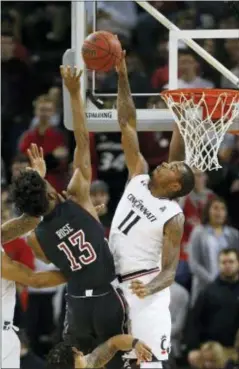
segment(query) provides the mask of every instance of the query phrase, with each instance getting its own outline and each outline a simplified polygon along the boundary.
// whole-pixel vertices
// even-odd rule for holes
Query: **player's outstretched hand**
[[[132,281],[129,288],[131,289],[132,293],[136,295],[140,298],[143,298],[147,296],[148,295],[148,291],[147,287],[144,283],[139,280],[136,280]]]
[[[39,150],[38,146],[36,144],[32,143],[30,147],[27,151],[28,156],[30,161],[31,167],[31,168],[35,170],[39,173],[42,178],[44,178],[46,174],[46,164],[44,158],[44,154],[43,149],[41,146]],[[26,169],[31,169],[29,168],[28,168]]]
[[[72,68],[69,66],[65,66],[61,65],[60,68],[61,75],[65,85],[69,92],[69,93],[73,95],[79,93],[80,87],[80,78],[83,72],[82,70],[78,70],[78,68],[76,67]]]
[[[152,352],[150,348],[147,345],[140,341],[138,341],[134,348],[136,356],[137,356],[137,366],[138,364],[139,366],[140,362],[144,362],[151,361],[152,359]]]

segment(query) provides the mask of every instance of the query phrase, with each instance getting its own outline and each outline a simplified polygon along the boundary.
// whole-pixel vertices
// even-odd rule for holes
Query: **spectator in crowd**
[[[15,156],[15,157],[12,162],[11,171],[12,177],[15,178],[19,175],[21,171],[25,170],[28,165],[29,167],[29,162],[28,158],[25,154],[19,153]]]
[[[131,32],[136,23],[137,17],[137,11],[135,2],[131,0],[122,3],[120,2],[108,1],[110,2],[102,1],[97,1],[97,30],[101,30],[106,31],[110,30],[113,34],[117,34],[120,38],[121,42],[129,44],[131,36]],[[88,18],[88,22],[92,22],[93,12],[93,2],[87,2]]]
[[[103,209],[99,217],[99,218],[105,230],[105,235],[107,239],[109,235],[112,218],[112,214],[109,213],[108,204],[110,199],[109,194],[109,190],[108,186],[106,182],[99,180],[95,180],[97,181],[92,182],[90,190],[91,196],[92,201],[94,206],[102,205],[103,203],[104,207]]]
[[[200,359],[200,344],[209,341],[215,341],[223,345],[228,356],[232,355],[234,342],[239,325],[239,311],[238,307],[239,285],[239,254],[237,249],[230,248],[219,251],[219,276],[215,281],[211,283],[201,292],[191,313],[188,335],[189,348],[197,349],[189,352],[189,364],[198,367],[194,364]]]
[[[196,55],[188,49],[182,49],[179,51],[178,60],[178,72],[179,76],[178,83],[178,88],[213,88],[214,86],[212,82],[203,78],[199,76],[199,63],[198,63]],[[168,85],[166,85],[165,88],[168,88]]]
[[[225,48],[227,56],[227,63],[228,63],[232,73],[238,77],[239,77],[239,40],[237,39],[229,39],[225,41]],[[225,89],[231,88],[234,89],[235,85],[223,76],[221,78],[221,87]]]
[[[227,356],[224,349],[222,345],[217,342],[211,341],[202,345],[202,346],[198,352],[198,355],[193,357],[193,355],[190,356],[191,363],[195,369],[223,369],[225,363],[227,359]]]
[[[236,337],[234,346],[235,350],[235,360],[231,359],[227,362],[225,367],[223,368],[226,369],[239,369],[239,328],[236,335]]]
[[[54,112],[54,105],[52,100],[46,95],[42,95],[35,101],[35,116],[39,119],[36,127],[25,132],[19,143],[19,151],[26,154],[31,143],[34,143],[43,148],[47,167],[47,174],[46,178],[53,187],[59,192],[65,189],[67,174],[68,146],[67,148],[66,138],[63,133],[51,126],[50,122]]]
[[[28,286],[28,304],[26,312],[26,329],[27,335],[29,339],[30,346],[33,352],[40,357],[44,357],[51,347],[52,347],[53,335],[55,327],[54,316],[54,312],[53,299],[58,288],[56,287],[37,289]],[[54,270],[57,268],[52,264],[46,264],[38,259],[34,258],[34,270],[39,272],[44,271]]]
[[[20,365],[21,369],[45,369],[47,368],[46,363],[44,360],[37,356],[30,350],[29,346],[29,342],[24,330],[19,330],[18,334],[20,341],[21,346],[20,355]]]
[[[213,171],[209,172],[209,185],[211,189],[225,200],[227,204],[230,216],[230,221],[233,226],[239,228],[238,206],[237,206],[239,199],[239,173],[238,169],[239,161],[239,137],[231,134],[227,134],[221,146],[218,154],[222,168],[217,171]]]
[[[206,187],[207,179],[206,173],[198,170],[194,170],[195,180],[195,186],[193,191],[188,195],[181,200],[180,204],[182,207],[185,217],[185,221],[184,232],[181,244],[180,255],[180,259],[177,271],[176,278],[177,282],[179,283],[189,290],[191,286],[191,273],[188,264],[188,253],[187,249],[189,240],[191,233],[195,227],[201,223],[202,219],[203,211],[208,201],[212,199],[214,195],[212,191]]]
[[[181,356],[181,344],[182,336],[185,324],[189,306],[189,294],[187,290],[176,282],[174,282],[170,288],[171,299],[170,304],[170,310],[172,322],[171,340],[172,352],[173,358],[177,358]]]
[[[18,59],[14,54],[14,50],[15,46],[12,34],[1,34],[1,76],[2,98],[1,102],[2,132],[2,156],[7,167],[10,166],[10,163],[15,153],[18,138],[26,128],[26,123],[29,113],[29,109],[31,101],[31,75],[29,67],[26,63]]]
[[[193,276],[192,281],[192,305],[194,303],[200,291],[201,291],[211,282],[215,279],[219,272],[218,265],[218,255],[220,251],[229,248],[234,248],[239,249],[239,231],[226,225],[227,221],[227,208],[224,200],[216,197],[209,201],[204,212],[204,218],[202,224],[195,227],[191,235],[188,246],[189,256],[189,265]]]
[[[93,169],[93,179],[97,179],[102,180],[108,184],[110,191],[110,196],[109,209],[110,213],[113,213],[123,192],[128,175],[127,169],[125,165],[124,152],[123,154],[121,143],[121,134],[117,132],[91,133],[90,138],[91,158]]]
[[[60,88],[56,87],[51,87],[48,92],[49,99],[51,99],[53,104],[54,110],[54,111],[50,119],[50,125],[54,127],[58,127],[60,125],[61,121],[61,112],[60,105],[59,101],[61,97],[61,93]],[[31,127],[36,127],[39,123],[39,117],[35,115],[31,122]]]
[[[29,247],[24,238],[17,238],[7,243],[3,244],[4,251],[14,260],[25,265],[29,268],[33,270],[34,268],[34,256],[31,248]],[[27,289],[23,286],[17,285],[17,295],[15,311],[14,322],[15,326],[24,326],[25,322],[24,316],[24,312],[26,308],[27,298]],[[13,210],[13,206],[9,198],[9,193],[7,190],[2,193],[1,212],[1,219],[2,223],[3,223],[11,219],[14,215]]]

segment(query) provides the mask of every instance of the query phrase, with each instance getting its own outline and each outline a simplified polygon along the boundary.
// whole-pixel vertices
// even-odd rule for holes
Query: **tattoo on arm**
[[[135,107],[131,93],[128,78],[126,72],[120,72],[118,82],[118,90],[117,105],[118,119],[122,134],[122,144],[130,177],[138,174],[147,173],[148,169],[148,166],[140,152],[138,137],[136,129],[136,111]]]
[[[163,241],[162,260],[162,270],[152,281],[147,284],[147,287],[149,294],[153,294],[162,290],[168,287],[173,283],[179,258],[180,246],[184,228],[184,216],[182,212],[169,221],[165,226],[164,233]]]
[[[96,348],[89,356],[88,355],[86,368],[101,368],[111,360],[114,356],[118,350],[117,349],[117,348],[107,342]]]
[[[40,221],[40,219],[38,218],[31,217],[24,214],[18,218],[14,218],[2,224],[1,229],[1,239],[3,244],[22,236],[27,233],[36,228]]]
[[[118,91],[117,104],[118,118],[120,126],[124,126],[129,124],[130,126],[136,130],[136,111],[133,99],[131,94],[129,80],[128,82],[128,77],[126,73],[119,73],[118,84]]]

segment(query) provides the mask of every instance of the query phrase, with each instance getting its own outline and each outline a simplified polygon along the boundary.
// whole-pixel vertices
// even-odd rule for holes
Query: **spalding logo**
[[[84,52],[82,53],[91,57],[95,57],[96,55],[96,50],[90,49],[86,47],[83,47],[82,51]]]
[[[112,119],[112,112],[86,112],[86,118],[89,119]]]

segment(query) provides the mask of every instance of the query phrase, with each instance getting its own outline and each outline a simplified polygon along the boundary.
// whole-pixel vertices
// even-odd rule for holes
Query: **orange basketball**
[[[82,56],[87,68],[91,70],[108,72],[116,66],[119,61],[121,57],[122,51],[121,45],[117,38],[112,34],[108,32],[104,31],[98,31],[91,34],[86,38],[82,47]]]

